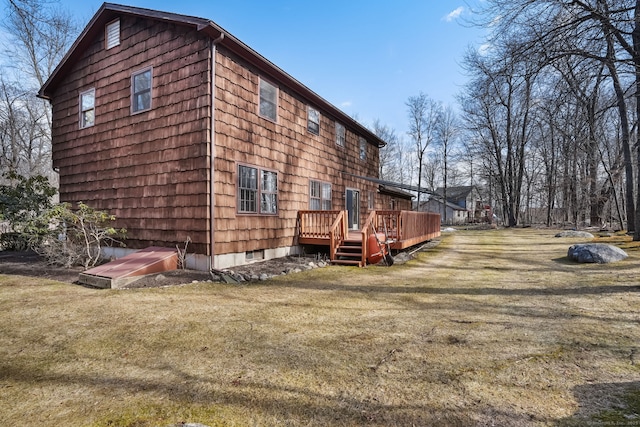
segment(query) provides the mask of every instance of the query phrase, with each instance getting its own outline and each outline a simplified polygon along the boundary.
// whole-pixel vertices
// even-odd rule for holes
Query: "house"
[[[481,196],[477,187],[472,185],[473,186],[461,186],[447,187],[446,192],[446,201],[466,210],[466,219],[462,222],[482,222],[487,220],[487,210],[482,201]],[[440,187],[434,192],[442,198],[444,197],[444,187]],[[447,216],[448,220],[451,217]]]
[[[411,197],[381,187],[375,180],[379,164],[379,150],[386,142],[212,21],[200,18],[104,2],[38,93],[51,102],[53,114],[52,138],[53,166],[59,172],[61,201],[73,203],[82,202],[117,216],[117,226],[127,228],[127,250],[112,250],[115,257],[150,246],[175,247],[190,239],[188,266],[196,269],[225,268],[259,259],[269,259],[299,252],[306,214],[343,224],[339,239],[346,240],[349,232],[375,226],[372,212],[384,209],[411,209]]]
[[[420,211],[439,213],[443,223],[450,224],[463,224],[469,222],[469,213],[466,208],[464,208],[452,202],[445,202],[442,197],[432,197],[428,200],[420,203]],[[446,210],[446,216],[445,213],[445,208]]]

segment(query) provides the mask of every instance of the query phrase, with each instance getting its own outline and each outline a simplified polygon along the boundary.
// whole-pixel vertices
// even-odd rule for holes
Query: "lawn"
[[[461,231],[443,236],[441,244],[403,265],[364,268],[330,267],[244,285],[201,283],[165,288],[118,290],[99,290],[35,278],[0,275],[0,419],[3,425],[38,426],[171,426],[197,422],[209,426],[523,426],[640,425],[640,251],[622,237],[609,239],[627,250],[630,258],[611,265],[580,265],[566,261],[567,248],[576,241],[554,238],[554,230],[519,229],[515,230]]]

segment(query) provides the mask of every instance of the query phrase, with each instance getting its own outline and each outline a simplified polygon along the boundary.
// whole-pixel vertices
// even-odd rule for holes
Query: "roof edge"
[[[211,20],[168,12],[104,2],[100,7],[73,43],[68,51],[38,92],[37,97],[50,100],[51,91],[62,77],[63,71],[67,68],[70,60],[79,54],[82,48],[89,45],[91,41],[86,38],[100,30],[97,26],[103,22],[106,23],[117,14],[123,14],[191,26],[197,31],[206,35],[215,41],[224,35],[219,44],[221,44],[253,65],[269,77],[292,89],[307,101],[321,108],[348,127],[360,134],[371,144],[379,148],[384,147],[387,143],[366,127],[322,97],[256,51]]]

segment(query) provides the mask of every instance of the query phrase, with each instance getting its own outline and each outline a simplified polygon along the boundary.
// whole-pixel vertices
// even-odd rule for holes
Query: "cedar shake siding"
[[[357,177],[377,177],[380,146],[385,144],[377,136],[209,20],[187,16],[104,3],[38,94],[51,101],[53,108],[53,163],[60,175],[60,201],[74,203],[82,202],[116,216],[116,226],[127,228],[127,249],[138,249],[150,246],[182,247],[188,236],[192,240],[187,249],[200,269],[204,259],[217,269],[245,262],[245,254],[270,249],[269,257],[295,253],[298,210],[313,210],[310,191],[311,181],[331,184],[331,200],[322,199],[323,209],[346,210],[346,189],[360,191],[360,225],[370,213],[369,207],[389,209],[393,195],[381,194],[376,183]],[[131,89],[145,91],[146,78],[136,87],[132,75],[149,70],[151,78],[151,100],[143,99],[141,111],[135,111]],[[276,113],[275,121],[260,113],[261,80],[276,88],[277,98],[267,100],[267,111]],[[257,171],[257,182],[264,173],[263,188],[253,194],[251,179],[244,183],[238,169]],[[337,143],[336,122],[344,129],[344,142]],[[120,42],[115,25],[110,27],[108,47],[106,26],[119,20]]]
[[[118,226],[128,230],[127,248],[142,248],[153,245],[172,246],[191,236],[193,250],[207,255],[209,218],[208,187],[209,161],[210,97],[208,91],[210,75],[210,59],[209,40],[184,27],[122,15],[120,19],[121,41],[119,46],[105,50],[104,32],[97,37],[53,93],[53,166],[60,172],[60,200],[73,203],[83,202],[94,208],[108,211],[116,216]],[[131,74],[146,68],[152,69],[152,109],[134,114],[131,110]],[[79,92],[95,87],[95,125],[83,129],[79,128]]]
[[[354,174],[368,176],[377,173],[377,148],[367,143],[367,162],[359,159],[359,136],[347,128],[345,148],[339,147],[335,141],[335,120],[320,109],[320,130],[318,136],[307,130],[307,102],[277,82],[272,82],[279,87],[277,123],[264,118],[258,114],[258,84],[262,74],[221,48],[216,56],[216,102],[215,171],[216,223],[215,240],[217,253],[231,253],[294,245],[297,211],[310,209],[309,185],[311,180],[327,182],[332,185],[332,209],[345,209],[344,193],[347,187],[361,190],[361,198],[378,187],[374,183],[344,178],[341,172],[347,170]],[[236,202],[237,164],[245,164],[278,172],[278,215],[245,215],[237,213]],[[363,200],[361,207],[361,224],[369,213]]]

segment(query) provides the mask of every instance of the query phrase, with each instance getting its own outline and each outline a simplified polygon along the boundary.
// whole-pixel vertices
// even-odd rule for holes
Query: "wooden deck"
[[[358,265],[364,266],[368,257],[367,241],[369,236],[374,233],[384,233],[392,250],[401,250],[440,236],[440,214],[422,212],[386,210],[382,211],[372,211],[363,226],[361,230],[347,230],[347,211],[299,211],[298,216],[298,244],[329,246],[330,258],[332,262],[339,264],[355,264],[355,255],[350,259],[346,259],[344,250],[346,245],[356,246],[356,242],[360,243],[360,249]]]

